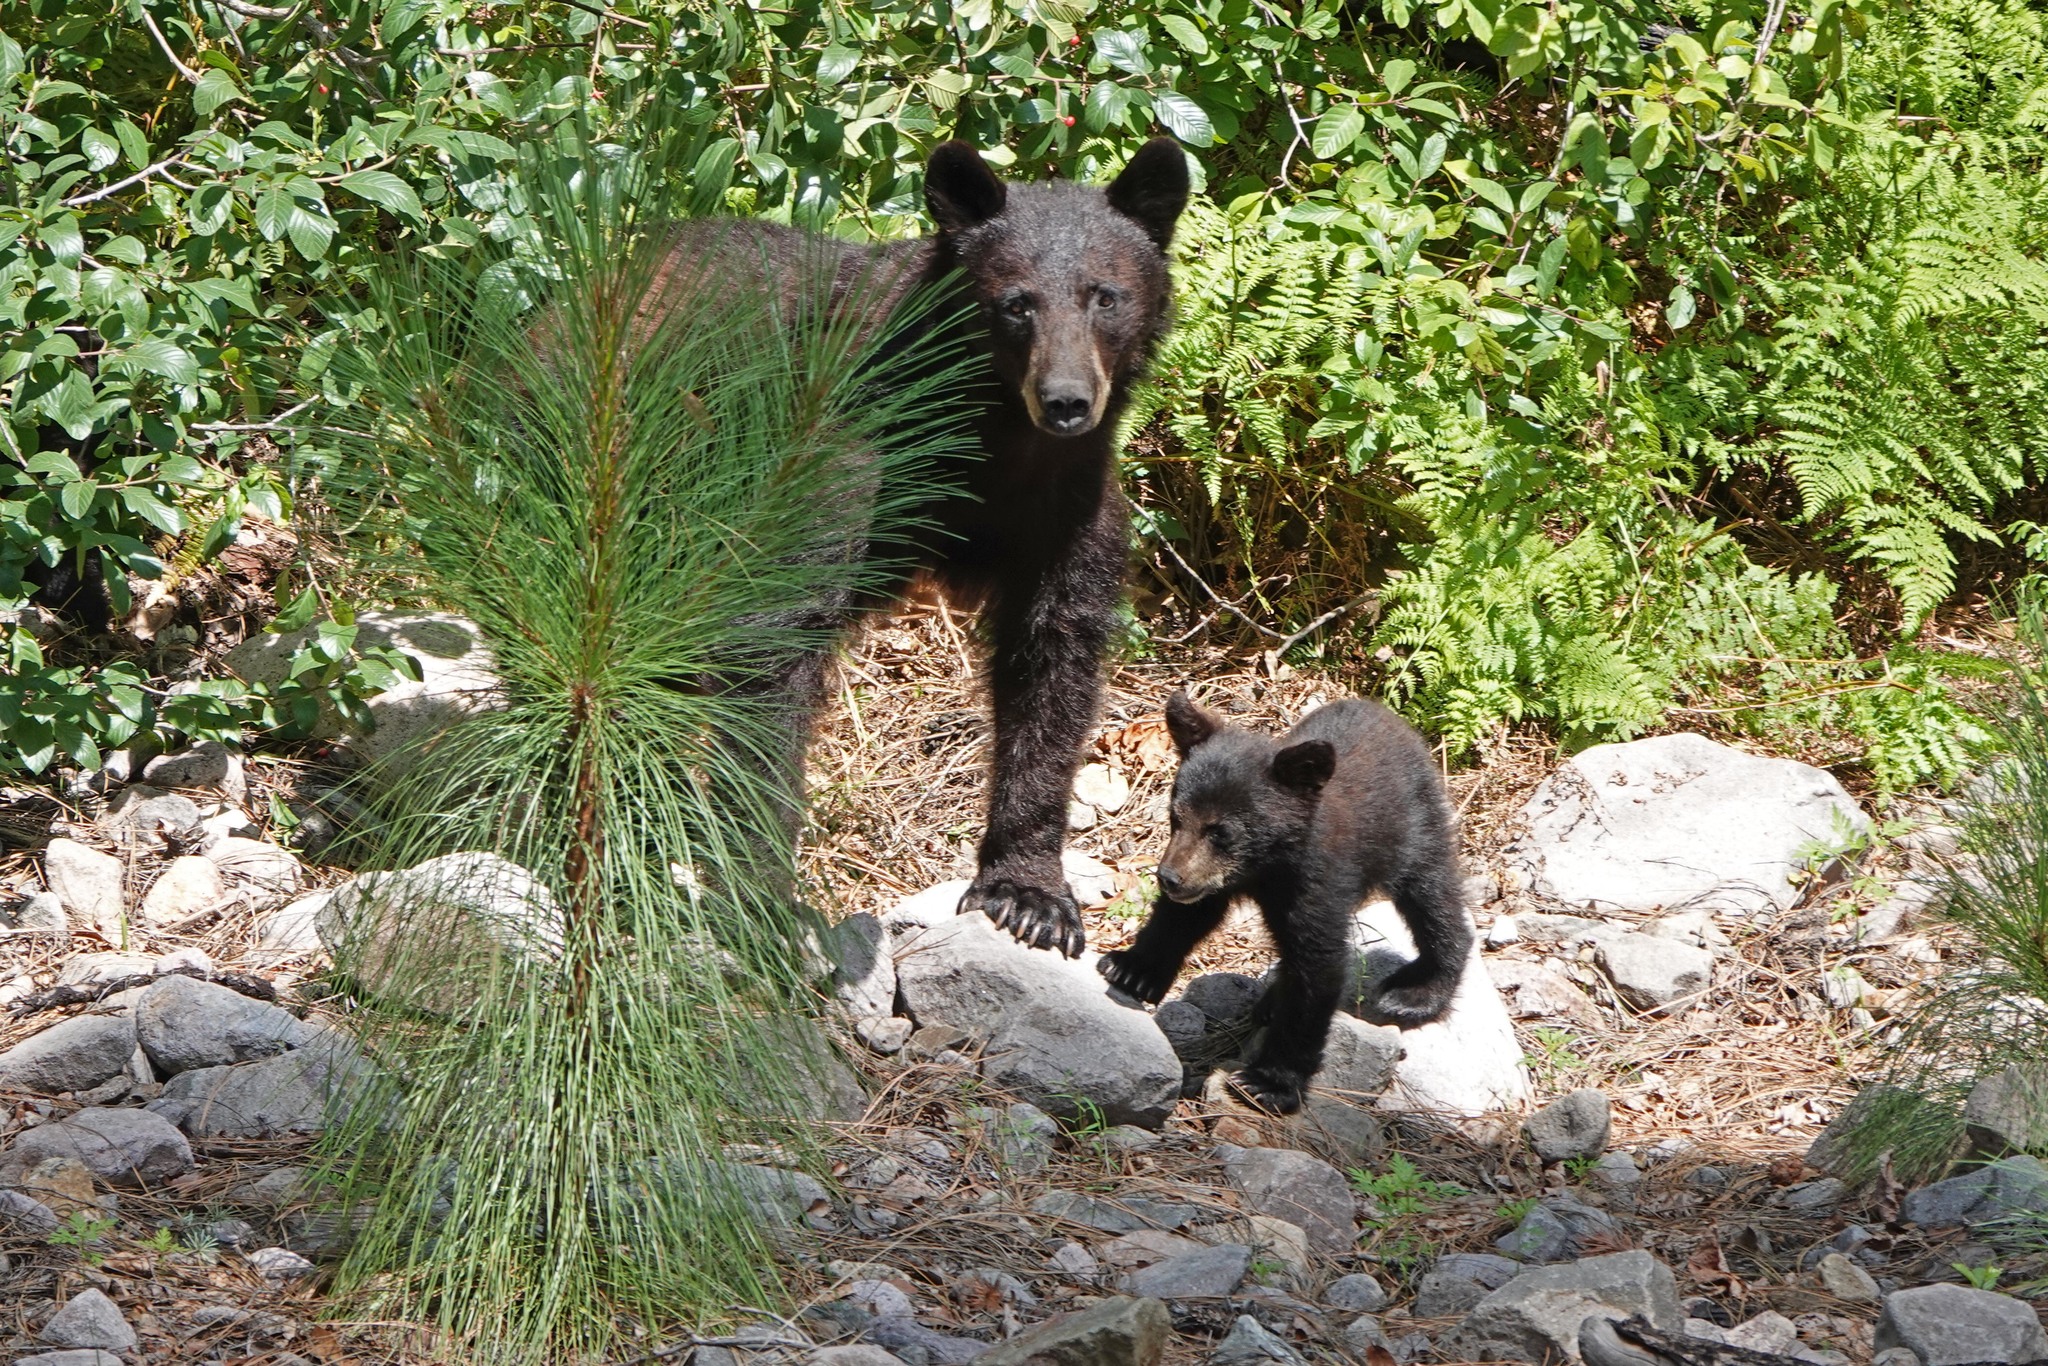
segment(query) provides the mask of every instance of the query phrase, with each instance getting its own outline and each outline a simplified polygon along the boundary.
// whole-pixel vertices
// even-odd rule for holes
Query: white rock
[[[1102,812],[1113,814],[1121,810],[1128,801],[1131,791],[1129,782],[1121,773],[1102,763],[1090,763],[1082,766],[1076,778],[1074,789],[1074,798]]]
[[[248,1254],[248,1260],[265,1279],[275,1282],[301,1278],[312,1274],[316,1268],[310,1260],[286,1248],[273,1246],[256,1250]]]
[[[205,848],[205,857],[212,861],[230,883],[247,887],[263,898],[280,900],[298,892],[304,881],[303,870],[295,855],[275,844],[239,837],[228,837],[215,842]]]
[[[1599,964],[1612,980],[1619,995],[1632,1006],[1646,1011],[1688,1002],[1706,991],[1712,982],[1713,954],[1708,950],[1693,948],[1679,941],[1634,933],[1626,933],[1599,940],[1595,951]]]
[[[351,748],[392,778],[411,770],[435,738],[465,718],[486,711],[502,710],[506,703],[479,627],[464,618],[443,613],[361,612],[356,616],[357,649],[394,648],[409,656],[420,666],[421,681],[406,681],[368,701],[375,730],[348,738]],[[300,632],[252,637],[227,653],[225,664],[246,681],[274,683],[285,680],[292,655],[310,637],[310,629]],[[316,727],[316,735],[327,739],[342,733],[337,718],[327,714]]]
[[[882,924],[895,936],[944,924],[959,914],[959,903],[971,884],[969,878],[946,881],[905,897],[881,913]]]
[[[1392,1111],[1422,1111],[1454,1116],[1473,1116],[1524,1105],[1534,1094],[1506,1006],[1480,958],[1480,946],[1476,939],[1448,1015],[1438,1022],[1398,1033],[1403,1055],[1396,1067],[1392,1086],[1377,1100],[1378,1109]],[[1413,941],[1391,901],[1367,904],[1355,917],[1367,981],[1377,981],[1415,956]]]
[[[1523,809],[1529,830],[1507,856],[1536,894],[1571,904],[1641,910],[1688,905],[1749,914],[1792,905],[1800,893],[1792,878],[1804,870],[1806,845],[1839,843],[1845,832],[1862,832],[1869,823],[1832,774],[1790,760],[1760,758],[1688,733],[1593,747],[1573,757],[1541,785]]]
[[[64,837],[51,840],[45,850],[44,878],[51,892],[56,895],[69,913],[72,923],[94,930],[117,947],[126,944],[123,888],[125,871],[119,859]]]
[[[1510,914],[1497,915],[1486,931],[1485,940],[1488,947],[1501,947],[1518,942],[1521,937],[1519,927],[1515,916]]]
[[[206,857],[185,855],[172,860],[164,868],[143,898],[140,909],[143,922],[154,928],[168,927],[196,916],[217,906],[226,896],[226,887],[219,866]]]
[[[1082,907],[1105,904],[1115,897],[1117,889],[1115,869],[1088,855],[1072,848],[1063,851],[1062,863],[1070,891]]]
[[[333,897],[333,892],[323,890],[299,897],[283,907],[260,917],[255,926],[258,948],[282,953],[306,953],[318,951],[322,946],[316,927],[318,918]]]
[[[32,896],[14,910],[14,929],[21,933],[52,934],[69,934],[70,922],[62,901],[55,893],[43,892]]]

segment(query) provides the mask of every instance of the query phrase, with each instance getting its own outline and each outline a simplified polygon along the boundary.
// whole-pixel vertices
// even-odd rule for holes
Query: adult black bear
[[[949,291],[953,299],[925,317],[964,316],[962,343],[987,360],[987,379],[959,414],[976,434],[977,456],[946,472],[957,492],[915,515],[923,524],[919,560],[950,593],[983,608],[989,628],[994,747],[987,823],[976,874],[960,909],[982,911],[1027,944],[1077,956],[1084,946],[1081,919],[1060,865],[1070,794],[1083,740],[1098,719],[1102,667],[1127,554],[1126,518],[1115,475],[1115,419],[1168,324],[1170,292],[1166,250],[1190,189],[1185,154],[1168,138],[1147,143],[1106,189],[1059,183],[1005,185],[966,143],[945,142],[929,157],[924,195],[938,234],[928,239],[864,247],[763,223],[692,223],[677,234],[646,309],[702,306],[735,276],[767,271],[770,293],[806,287],[791,281],[829,281],[830,306],[872,310],[881,321],[913,292]],[[824,659],[814,655],[776,685],[790,711],[793,759],[798,759],[823,696]]]
[[[1157,871],[1162,896],[1130,947],[1103,955],[1098,967],[1114,986],[1147,1003],[1162,1000],[1192,949],[1218,926],[1236,897],[1249,897],[1259,906],[1280,953],[1279,978],[1260,1005],[1268,1028],[1257,1052],[1232,1083],[1253,1102],[1283,1114],[1300,1108],[1302,1088],[1319,1068],[1331,1020],[1352,978],[1352,914],[1376,890],[1390,897],[1414,937],[1419,956],[1387,979],[1367,1007],[1369,1018],[1410,1029],[1440,1018],[1450,1006],[1470,950],[1472,933],[1462,905],[1453,815],[1427,747],[1408,725],[1377,702],[1349,699],[1322,706],[1277,740],[1230,726],[1177,691],[1166,706],[1169,730],[1183,758],[1173,788],[1170,842]]]

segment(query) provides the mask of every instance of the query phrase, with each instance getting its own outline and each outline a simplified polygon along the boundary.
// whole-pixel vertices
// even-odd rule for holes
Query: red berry
[[[1062,121],[1065,126],[1070,128],[1076,125],[1076,119],[1073,115],[1063,116]]]
[[[1069,47],[1078,47],[1081,43],[1081,38],[1077,35],[1071,35],[1069,41]]]

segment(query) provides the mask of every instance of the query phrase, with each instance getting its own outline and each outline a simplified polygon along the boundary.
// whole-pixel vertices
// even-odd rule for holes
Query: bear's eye
[[[1225,825],[1218,823],[1207,826],[1204,832],[1205,838],[1219,851],[1227,851],[1231,838],[1231,832]]]
[[[1096,308],[1103,311],[1113,310],[1118,307],[1120,301],[1117,292],[1109,287],[1103,286],[1095,290],[1094,303]]]
[[[1013,295],[1001,301],[999,305],[1001,311],[1006,317],[1017,320],[1028,319],[1034,311],[1032,301],[1028,295]]]

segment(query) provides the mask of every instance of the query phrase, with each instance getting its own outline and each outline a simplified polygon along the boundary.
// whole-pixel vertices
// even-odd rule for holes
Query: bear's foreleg
[[[1156,1004],[1164,998],[1192,950],[1215,930],[1229,910],[1230,897],[1216,896],[1191,904],[1176,903],[1161,897],[1129,947],[1103,954],[1096,966],[1113,987],[1147,1004]]]
[[[1265,917],[1280,951],[1279,976],[1259,1005],[1266,1029],[1250,1064],[1231,1079],[1233,1087],[1250,1102],[1275,1113],[1286,1114],[1300,1110],[1303,1091],[1320,1068],[1332,1018],[1342,1002],[1350,976],[1349,906],[1333,901],[1326,905],[1306,901]]]
[[[1086,946],[1079,908],[1069,890],[1061,860],[1071,793],[1083,743],[1099,717],[1103,663],[1121,584],[1123,545],[1120,516],[1085,529],[1029,583],[1003,585],[992,604],[994,646],[989,666],[994,725],[994,754],[987,827],[980,849],[978,874],[960,902],[960,912],[981,911],[1024,943],[1076,958]]]

